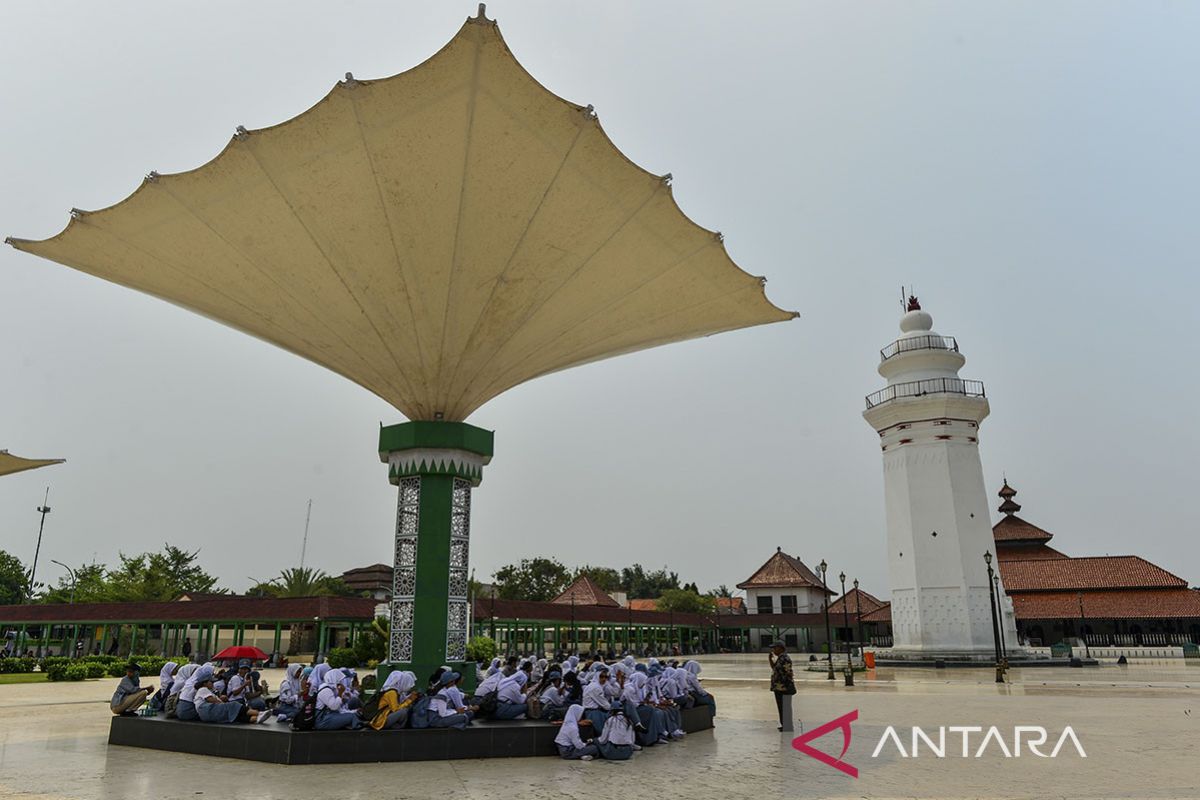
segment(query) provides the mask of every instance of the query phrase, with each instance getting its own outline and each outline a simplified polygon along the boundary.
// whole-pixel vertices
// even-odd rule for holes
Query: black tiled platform
[[[370,730],[294,732],[286,725],[271,721],[264,724],[225,725],[141,717],[113,717],[110,729],[109,744],[286,764],[390,762],[476,758],[496,758],[558,755],[553,741],[559,726],[539,721],[477,722],[466,730],[432,729],[375,732]],[[711,714],[707,705],[683,710],[684,731],[691,733],[712,728]]]

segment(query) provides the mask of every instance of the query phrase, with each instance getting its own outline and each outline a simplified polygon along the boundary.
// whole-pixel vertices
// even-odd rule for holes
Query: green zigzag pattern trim
[[[465,478],[477,483],[482,479],[482,469],[476,465],[450,460],[431,462],[422,459],[419,464],[403,464],[398,468],[394,464],[389,467],[389,481],[394,484],[398,483],[400,478],[416,475],[431,474]]]

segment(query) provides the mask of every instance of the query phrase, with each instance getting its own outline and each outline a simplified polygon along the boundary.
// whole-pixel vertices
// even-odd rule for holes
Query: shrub
[[[38,662],[32,658],[14,657],[0,659],[0,673],[31,673]]]
[[[88,677],[88,670],[87,665],[81,664],[72,664],[65,667],[65,679],[72,681],[81,681]]]
[[[63,663],[61,664],[52,664],[48,666],[44,666],[43,669],[49,681],[61,681],[67,679],[67,665]]]
[[[471,661],[480,662],[490,662],[495,656],[497,649],[496,642],[489,637],[480,635],[473,638],[468,642],[466,650],[466,658]]]
[[[387,656],[387,637],[379,633],[378,629],[387,630],[388,620],[381,617],[376,620],[374,625],[367,627],[360,631],[355,641],[354,650],[357,663],[368,663],[373,660],[381,661]]]
[[[127,662],[120,661],[108,665],[106,669],[106,674],[110,677],[122,677],[125,675]]]
[[[329,651],[327,660],[332,668],[339,668],[356,667],[359,661],[354,649],[350,648],[334,648]]]
[[[105,676],[107,669],[106,665],[99,663],[85,663],[80,665],[85,667],[87,676],[89,678],[101,678]]]

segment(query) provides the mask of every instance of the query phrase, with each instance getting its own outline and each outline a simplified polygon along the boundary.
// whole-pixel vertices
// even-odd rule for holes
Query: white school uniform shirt
[[[444,690],[430,698],[429,708],[433,711],[440,717],[448,717],[459,713],[457,710],[458,706],[452,706]]]
[[[249,681],[236,673],[228,682],[228,696],[230,700],[235,700],[241,697],[248,687]]]
[[[601,709],[606,710],[611,707],[611,703],[604,685],[600,685],[599,681],[594,681],[585,688],[582,695],[582,703],[584,709]]]
[[[636,741],[633,727],[629,720],[622,714],[614,714],[607,719],[599,738],[600,744],[609,743],[615,745],[633,745]]]
[[[543,705],[560,706],[564,704],[566,700],[566,694],[562,690],[551,685],[540,695],[540,700]]]
[[[207,702],[207,698],[216,696],[213,691],[206,687],[202,687],[196,691],[194,697],[194,703],[197,705]]]
[[[440,693],[445,695],[447,702],[451,704],[455,709],[465,707],[466,703],[464,696],[460,689],[456,686],[448,686]]]
[[[558,733],[555,738],[555,744],[575,748],[583,748],[585,745],[580,734],[578,723],[584,709],[578,705],[572,705],[568,710]]]
[[[179,698],[179,702],[194,702],[197,691],[197,687],[194,678],[195,674],[187,679],[180,693]]]
[[[475,693],[481,697],[497,690],[504,677],[499,670],[487,676],[478,686]]]
[[[336,686],[326,683],[321,686],[317,695],[316,708],[319,710],[323,708],[332,711],[341,711],[343,704],[343,699],[337,695]]]
[[[523,689],[528,680],[527,674],[523,672],[519,672],[502,682],[498,694],[498,701],[514,704],[519,704],[525,702],[525,698]]]

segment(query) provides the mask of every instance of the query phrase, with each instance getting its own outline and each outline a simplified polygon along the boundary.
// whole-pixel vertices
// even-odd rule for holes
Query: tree
[[[44,603],[69,603],[72,599],[72,587],[74,591],[74,602],[81,603],[104,602],[109,598],[104,564],[93,563],[78,566],[75,570],[75,583],[73,587],[69,574],[60,578],[57,586],[47,591],[43,598]]]
[[[495,572],[493,577],[500,599],[516,600],[549,601],[562,592],[570,581],[571,574],[565,566],[556,559],[539,558],[523,559],[519,565],[508,565]]]
[[[704,595],[685,589],[666,589],[658,599],[656,605],[657,610],[697,614],[713,614],[716,610],[716,604],[713,597]]]
[[[355,592],[348,586],[340,576],[331,576],[321,570],[309,567],[297,567],[282,570],[279,576],[269,581],[255,583],[245,594],[252,596],[265,596],[285,598],[324,596],[354,596]]]
[[[733,596],[732,592],[725,584],[721,584],[715,589],[708,593],[714,597],[725,598],[732,598]]]
[[[23,601],[26,591],[28,574],[21,561],[10,553],[0,550],[0,605],[17,604]]]
[[[168,601],[185,592],[225,593],[216,587],[218,578],[207,573],[196,562],[200,550],[191,552],[166,544],[162,553],[145,553],[133,556],[119,554],[120,567],[105,571],[103,589],[98,590],[104,600],[114,602],[141,602]],[[77,586],[76,602],[81,599]]]
[[[620,591],[623,587],[620,572],[614,568],[585,565],[576,569],[572,579],[576,579],[583,575],[587,576],[603,590],[607,592]]]
[[[640,564],[635,564],[630,567],[624,568],[621,572],[621,582],[631,599],[651,599],[659,597],[665,591],[669,589],[680,589],[677,573],[672,572],[668,573],[665,568],[648,573]]]

